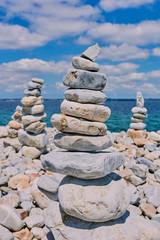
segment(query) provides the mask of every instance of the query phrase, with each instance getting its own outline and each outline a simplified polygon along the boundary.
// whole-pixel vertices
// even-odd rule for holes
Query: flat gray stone
[[[132,117],[131,120],[134,124],[135,123],[143,122],[143,119]]]
[[[0,225],[0,239],[3,240],[14,240],[14,235],[6,228]]]
[[[36,97],[40,96],[41,92],[39,89],[35,89],[31,90],[30,89],[26,89],[25,91],[24,89],[24,94],[27,95],[32,96],[36,96]]]
[[[137,214],[137,207],[131,206],[131,204],[125,214],[121,217],[115,220],[108,221],[103,223],[98,223],[88,222],[81,220],[77,218],[71,217],[64,213],[64,212],[60,207],[58,202],[53,202],[45,211],[45,225],[52,230],[53,235],[56,240],[83,240],[81,239],[90,240],[143,240],[159,240],[160,232],[160,224],[157,222],[144,219],[144,217]]]
[[[125,159],[124,155],[118,152],[109,153],[107,152],[88,153],[82,152],[77,152],[60,151],[56,152],[51,152],[42,156],[41,155],[42,164],[44,168],[44,169],[55,172],[80,178],[85,179],[94,179],[103,177],[115,170],[117,168],[118,168],[124,163]]]
[[[67,100],[81,103],[102,103],[106,101],[106,96],[103,92],[99,91],[90,90],[84,89],[67,89],[64,94],[65,94],[65,97]]]
[[[39,78],[32,78],[32,81],[36,83],[42,84],[43,85],[44,84],[44,80]]]
[[[67,115],[73,116],[86,119],[89,120],[100,122],[105,122],[110,117],[111,111],[108,107],[100,105],[90,104],[84,104],[70,101],[66,100],[64,100],[61,104],[60,108],[61,108],[62,113],[66,114]]]
[[[20,214],[18,214],[18,212],[14,208],[9,205],[5,204],[1,204],[3,205],[0,205],[0,224],[9,229],[10,230],[15,231],[19,231],[23,226],[23,221],[21,219]]]
[[[43,114],[30,115],[26,115],[22,117],[22,121],[23,125],[30,125],[31,123],[38,122],[42,120],[47,116],[46,113],[41,113]]]
[[[46,147],[42,149],[38,149],[34,147],[23,146],[21,150],[22,154],[24,157],[28,157],[34,159],[38,158],[42,153],[46,152],[47,148],[46,150]]]
[[[137,92],[137,96],[136,103],[137,107],[143,108],[144,106],[144,99],[141,92]]]
[[[73,57],[72,61],[72,65],[74,68],[83,70],[92,71],[96,72],[99,71],[99,66],[98,64],[91,61],[87,59],[80,57]]]
[[[22,114],[25,115],[30,115],[39,114],[43,112],[44,110],[44,105],[42,104],[38,105],[35,105],[31,107],[23,107]]]
[[[105,87],[107,80],[105,74],[93,72],[91,72],[83,70],[70,70],[65,76],[63,80],[63,84],[66,86],[73,88],[87,89],[96,90],[101,90]]]
[[[147,202],[150,203],[155,207],[156,207],[156,208],[160,206],[160,188],[159,188],[156,186],[149,185],[147,188],[146,192]]]
[[[45,175],[41,175],[43,176],[39,176],[41,177],[39,178],[37,183],[38,187],[48,192],[55,193],[58,191],[58,186],[59,188],[60,183],[63,178],[59,180],[52,175],[51,176]]]
[[[37,121],[32,123],[31,124],[26,126],[27,127],[24,126],[25,131],[32,133],[37,134],[41,133],[45,128],[46,127],[46,123],[44,122]]]
[[[98,222],[103,222],[118,218],[125,213],[130,202],[130,194],[126,184],[125,180],[115,173],[108,174],[106,177],[92,180],[85,180],[67,176],[62,181],[59,187],[58,194],[59,201],[62,208],[64,212],[71,216],[76,217],[85,221]]]
[[[110,139],[106,136],[89,136],[79,135],[69,134],[59,133],[54,136],[54,143],[57,147],[72,151],[85,151],[89,152],[106,149],[111,146],[112,146],[112,143]]]
[[[131,109],[132,113],[141,113],[143,114],[147,113],[147,109],[143,107],[144,108],[138,107],[134,107]]]
[[[98,44],[96,42],[96,44],[91,46],[84,51],[81,55],[81,57],[89,59],[92,61],[96,61],[95,60],[99,54],[101,50]]]
[[[142,130],[146,127],[146,124],[139,122],[141,123],[131,123],[130,126],[131,129]]]
[[[46,131],[44,131],[38,135],[32,134],[30,134],[26,132],[22,129],[21,128],[18,132],[18,138],[21,144],[27,146],[31,147],[35,147],[39,149],[41,149],[45,148],[48,143],[49,143],[48,138]]]
[[[104,123],[97,122],[93,122],[80,120],[78,118],[66,116],[67,115],[58,114],[54,114],[51,118],[51,122],[53,126],[59,130],[59,131],[69,133],[75,133],[79,134],[95,136],[98,135],[103,136],[101,135],[106,135],[107,127]]]
[[[27,85],[28,89],[41,89],[42,88],[42,84],[37,83],[32,81],[28,81],[30,82],[27,82]]]
[[[148,116],[147,114],[138,113],[134,113],[133,116],[135,118],[142,120],[146,119]]]

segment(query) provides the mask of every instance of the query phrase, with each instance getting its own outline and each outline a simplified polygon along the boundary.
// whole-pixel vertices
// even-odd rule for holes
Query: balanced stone
[[[111,112],[109,108],[105,106],[100,105],[88,104],[83,104],[66,100],[64,100],[61,104],[61,109],[62,113],[66,114],[67,115],[78,117],[94,121],[103,122],[105,122],[110,116]]]
[[[65,98],[68,100],[81,103],[102,103],[106,101],[106,96],[103,92],[99,91],[90,90],[84,89],[67,89],[64,94],[65,94]]]
[[[146,124],[140,122],[138,123],[131,123],[130,126],[131,129],[143,130],[146,126]]]
[[[32,89],[34,90],[29,89],[31,90],[27,89],[23,91],[25,92],[24,93],[25,95],[36,96],[36,97],[40,96],[41,93],[39,89]]]
[[[45,147],[49,142],[48,143],[48,138],[46,132],[47,131],[44,131],[38,135],[32,134],[30,134],[26,132],[22,129],[20,129],[18,133],[18,138],[21,144],[26,146],[33,147],[33,146],[39,149],[41,149],[45,148]]]
[[[131,120],[134,124],[135,123],[143,122],[143,119],[132,117]]]
[[[107,80],[105,74],[100,73],[96,73],[90,72],[83,70],[70,70],[64,78],[63,80],[63,84],[66,86],[74,88],[86,89],[97,90],[101,90],[105,87]]]
[[[81,54],[81,57],[86,58],[92,61],[96,61],[95,60],[99,54],[101,50],[100,49],[100,48],[97,43],[95,45],[91,46]]]
[[[57,147],[73,151],[88,151],[90,152],[105,149],[113,145],[110,139],[106,136],[92,136],[76,135],[60,133],[58,134],[56,134],[54,138],[54,143]]]
[[[42,162],[42,166],[47,170],[60,173],[63,174],[72,176],[83,179],[95,179],[103,177],[115,170],[115,169],[120,167],[124,162],[126,157],[122,154],[118,152],[109,153],[105,152],[97,152],[93,153],[79,152],[57,151],[59,152],[53,151],[49,153],[42,156],[41,157]]]
[[[107,130],[107,126],[103,123],[97,122],[83,121],[78,119],[78,118],[66,116],[67,115],[58,114],[54,114],[51,119],[51,121],[52,125],[58,129],[59,131],[71,133],[75,133],[87,135],[105,135]]]
[[[144,106],[144,99],[141,92],[137,92],[137,102],[136,103],[137,107],[143,108]]]
[[[131,111],[133,112],[131,113],[141,113],[143,114],[147,113],[147,109],[143,107],[144,108],[137,107],[133,107]]]
[[[29,81],[28,83],[27,81],[27,85],[28,89],[38,89],[42,88],[42,84],[37,83],[32,81]]]
[[[25,106],[30,107],[28,106],[33,106],[36,102],[38,99],[37,97],[33,96],[26,96],[28,97],[24,97],[21,101],[21,103]]]
[[[147,118],[147,114],[138,113],[134,113],[133,116],[134,118],[138,118],[143,120]]]
[[[25,129],[25,131],[30,132],[35,134],[39,134],[40,133],[45,129],[46,125],[46,123],[38,121],[32,123],[31,124],[26,126]]]
[[[130,202],[130,194],[128,191],[126,181],[119,176],[115,173],[108,174],[106,177],[92,180],[84,180],[68,176],[63,179],[59,187],[58,196],[61,206],[65,213],[83,220],[85,221],[98,222],[103,222],[119,218],[125,213],[128,206]]]
[[[41,104],[45,101],[44,100],[42,96],[38,96],[40,97],[37,97],[37,101],[33,104],[36,105]]]
[[[14,129],[16,129],[17,130],[22,128],[22,124],[16,121],[13,120],[9,122],[8,125]]]
[[[44,84],[44,80],[39,78],[32,78],[32,81],[36,83],[43,84]]]
[[[31,107],[23,107],[22,114],[25,115],[32,114],[30,115],[34,114],[32,115],[42,113],[44,110],[44,105],[40,104],[39,105],[35,105]]]
[[[22,117],[22,121],[23,125],[28,125],[34,122],[36,122],[40,121],[46,117],[46,113],[42,113],[44,114],[29,115],[24,116]]]
[[[99,71],[99,66],[98,64],[84,58],[80,57],[73,57],[72,62],[72,64],[74,68],[83,70],[92,71],[96,72]]]
[[[38,158],[42,153],[46,151],[46,147],[42,149],[38,149],[34,147],[23,146],[21,150],[22,151],[22,155],[25,157],[29,157],[33,159]]]

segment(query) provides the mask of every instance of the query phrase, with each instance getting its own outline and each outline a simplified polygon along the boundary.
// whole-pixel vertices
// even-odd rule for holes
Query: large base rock
[[[131,205],[124,215],[116,220],[114,220],[103,223],[84,222],[84,221],[67,215],[63,211],[59,206],[58,202],[53,202],[45,211],[45,225],[51,229],[55,239],[58,240],[100,240],[159,240],[160,232],[160,224],[154,221],[146,220],[141,216],[140,217]]]
[[[68,176],[64,178],[59,187],[58,196],[61,206],[65,213],[83,220],[85,221],[102,222],[108,221],[112,219],[117,219],[125,213],[128,206],[130,202],[130,194],[128,191],[126,181],[119,176],[115,173],[108,174],[106,177],[92,180],[84,180]]]
[[[55,172],[61,173],[67,175],[73,176],[84,179],[95,179],[103,177],[110,173],[123,164],[125,160],[125,158],[123,154],[117,152],[111,153],[104,152],[94,153],[74,152],[61,151],[57,152],[51,152],[45,155],[41,156],[42,164],[45,169],[48,170]]]

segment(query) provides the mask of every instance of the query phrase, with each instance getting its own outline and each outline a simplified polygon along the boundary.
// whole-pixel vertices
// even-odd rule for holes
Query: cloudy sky
[[[160,98],[160,0],[84,0],[28,0],[24,1],[20,0],[0,0],[0,98],[22,98],[26,82],[33,77],[44,78],[45,84],[42,93],[45,98],[62,98],[64,90],[62,83],[63,77],[69,68],[71,68],[72,57],[79,55],[91,45],[98,43],[101,48],[101,53],[97,59],[100,66],[100,71],[107,75],[108,81],[105,91],[109,98],[135,98],[137,91],[141,90],[145,98]]]

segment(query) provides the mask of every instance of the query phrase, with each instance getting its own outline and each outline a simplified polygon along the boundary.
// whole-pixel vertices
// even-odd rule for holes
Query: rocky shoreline
[[[52,224],[49,222],[51,212],[49,210],[52,205],[52,209],[57,209],[58,199],[57,192],[58,188],[65,176],[64,174],[50,172],[42,167],[41,160],[22,156],[21,145],[16,138],[10,138],[8,135],[7,127],[0,127],[0,150],[1,148],[0,160],[0,239],[4,240],[15,239],[13,240],[22,239],[54,239],[49,227]],[[160,131],[154,132],[148,132],[145,130],[139,130],[129,129],[128,132],[114,133],[107,131],[107,136],[112,142],[113,146],[107,148],[107,152],[121,152],[125,157],[125,162],[117,169],[113,172],[123,177],[126,182],[131,194],[131,200],[128,210],[136,221],[137,217],[141,215],[140,223],[144,219],[147,221],[143,228],[152,227],[152,238],[147,237],[139,239],[158,239],[159,237],[152,225],[156,226],[158,224],[157,228],[160,228],[159,221],[160,223]],[[49,137],[49,143],[47,147],[48,152],[55,152],[59,149],[53,144],[53,139],[57,132],[56,128],[45,128]],[[132,224],[128,221],[128,227],[132,230]],[[123,216],[116,220],[124,222]],[[128,233],[126,232],[126,239],[130,239]],[[101,239],[97,237],[96,239]]]

